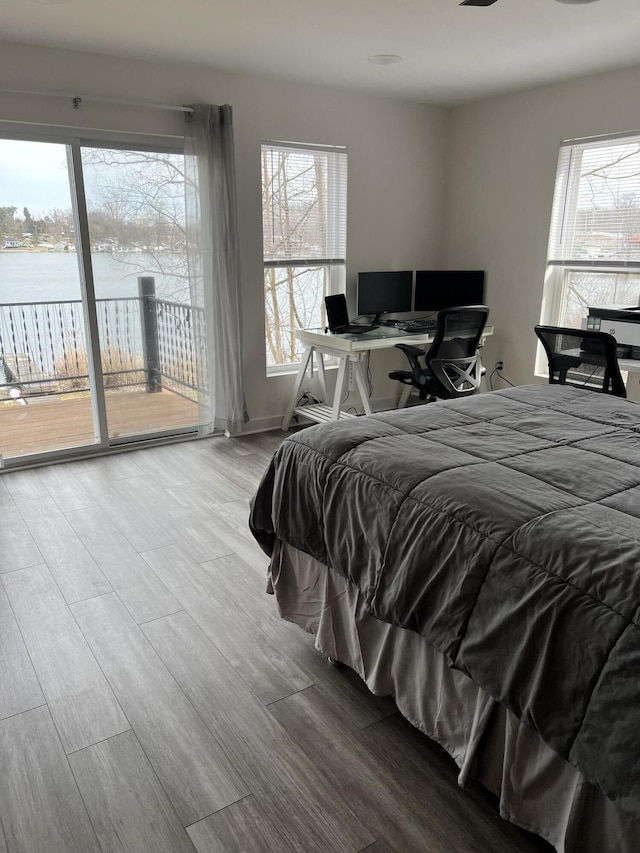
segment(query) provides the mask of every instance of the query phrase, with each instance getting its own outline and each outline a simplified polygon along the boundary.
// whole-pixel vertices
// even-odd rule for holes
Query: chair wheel
[[[342,667],[343,665],[341,662],[336,659],[332,658],[331,656],[327,656],[327,662],[331,665],[335,667]]]

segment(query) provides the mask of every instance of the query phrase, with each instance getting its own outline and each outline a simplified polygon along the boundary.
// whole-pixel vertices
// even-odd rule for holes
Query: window
[[[579,327],[590,306],[615,304],[640,305],[640,134],[628,135],[563,142],[560,153],[554,197],[548,257],[548,272],[542,316],[543,321],[566,326]]]
[[[323,296],[345,290],[347,153],[343,148],[272,142],[262,144],[262,195],[265,316],[267,368],[291,364],[300,360],[301,350],[296,342],[294,333],[296,328],[321,328],[325,323]]]

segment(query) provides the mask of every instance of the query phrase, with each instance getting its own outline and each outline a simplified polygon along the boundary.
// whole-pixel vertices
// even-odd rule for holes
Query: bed
[[[315,634],[317,648],[354,668],[375,693],[393,695],[406,718],[444,746],[459,764],[461,785],[473,774],[499,796],[502,816],[545,837],[560,852],[636,851],[640,816],[640,754],[636,736],[640,723],[640,407],[625,400],[574,387],[538,384],[310,428],[285,439],[271,461],[252,503],[250,525],[254,536],[271,558],[270,581],[282,615]]]

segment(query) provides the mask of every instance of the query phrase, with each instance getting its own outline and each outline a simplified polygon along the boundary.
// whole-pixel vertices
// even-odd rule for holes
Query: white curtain
[[[232,111],[229,105],[192,105],[193,115],[187,114],[185,137],[185,170],[187,233],[187,249],[193,318],[193,331],[198,363],[197,376],[199,412],[199,433],[203,436],[219,429],[231,434],[239,432],[247,419],[242,382],[242,353],[240,285]]]

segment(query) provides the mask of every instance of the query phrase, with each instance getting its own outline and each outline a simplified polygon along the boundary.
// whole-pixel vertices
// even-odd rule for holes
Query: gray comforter
[[[286,439],[273,458],[253,501],[250,524],[255,537],[269,554],[277,537],[341,572],[365,594],[370,612],[381,620],[420,633],[462,671],[541,734],[542,738],[625,810],[640,818],[640,405],[582,389],[547,385],[523,387],[310,428]]]

